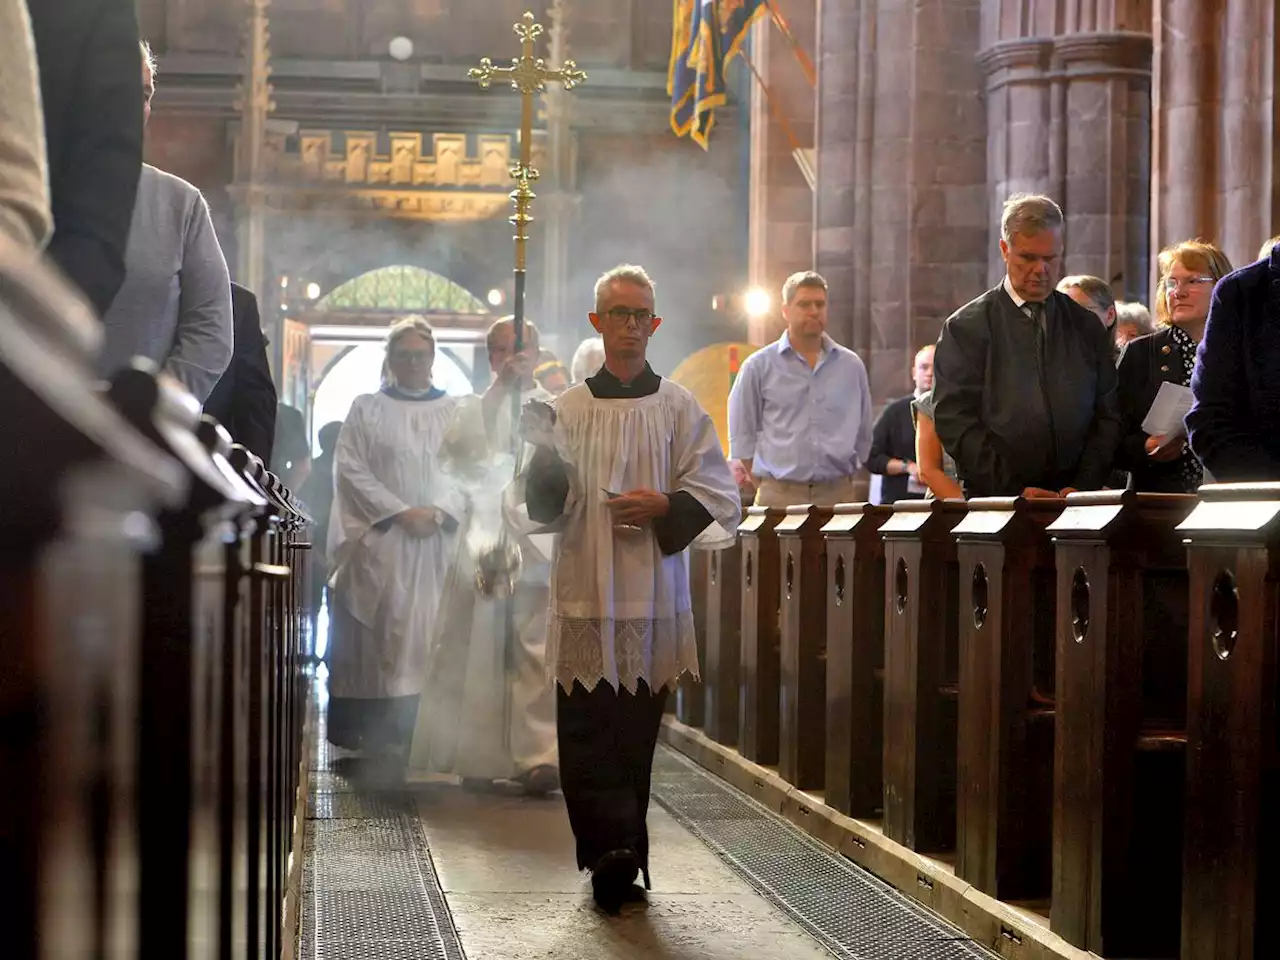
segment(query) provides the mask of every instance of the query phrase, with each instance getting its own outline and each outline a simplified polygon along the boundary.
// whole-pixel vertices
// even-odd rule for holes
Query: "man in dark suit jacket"
[[[1044,196],[1016,195],[1006,200],[999,244],[1007,269],[1002,283],[960,309],[945,322],[936,348],[934,373],[935,429],[944,449],[953,457],[967,497],[1011,496],[1054,497],[1102,487],[1109,476],[1121,428],[1112,338],[1093,313],[1056,289],[1064,244],[1065,218],[1055,202]]]
[[[1191,384],[1195,402],[1186,419],[1192,450],[1218,482],[1280,480],[1280,249],[1273,247],[1268,257],[1225,276],[1215,288],[1203,339],[1199,346]]]
[[[883,477],[880,502],[886,504],[905,499],[922,499],[925,489],[919,485],[917,466],[915,460],[915,426],[911,407],[912,401],[928,393],[932,386],[934,345],[930,344],[917,352],[913,367],[914,395],[897,399],[887,405],[874,425],[872,446],[867,465],[868,470]],[[911,490],[912,480],[919,489]]]
[[[133,0],[27,0],[38,59],[44,114],[54,231],[47,253],[101,314],[108,309],[124,278],[126,249],[142,161],[143,145],[143,101],[139,36]]]
[[[277,406],[277,393],[271,373],[267,355],[267,340],[261,329],[259,309],[255,295],[237,283],[231,283],[234,332],[233,356],[230,364],[205,404],[205,412],[223,424],[236,442],[245,446],[266,463],[270,463],[273,447]]]

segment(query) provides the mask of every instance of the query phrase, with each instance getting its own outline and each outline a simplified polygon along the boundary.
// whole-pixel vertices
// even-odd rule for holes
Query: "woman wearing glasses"
[[[1175,493],[1195,491],[1204,479],[1202,467],[1188,446],[1185,432],[1151,437],[1141,427],[1164,381],[1189,387],[1197,348],[1203,335],[1215,283],[1233,269],[1222,250],[1207,241],[1190,240],[1167,247],[1159,255],[1160,278],[1155,305],[1157,332],[1129,341],[1119,361],[1119,396],[1125,430],[1117,454],[1117,466],[1130,474],[1129,487],[1140,491]]]

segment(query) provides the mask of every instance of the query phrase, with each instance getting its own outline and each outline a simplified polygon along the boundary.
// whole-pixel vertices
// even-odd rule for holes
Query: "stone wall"
[[[1095,274],[1112,283],[1120,297],[1146,297],[1147,285],[1150,160],[1151,45],[1149,0],[1047,0],[1029,5],[1011,0],[988,0],[984,6],[982,65],[986,73],[988,140],[989,220],[996,225],[1004,198],[1015,192],[1043,192],[1061,203],[1067,218],[1066,272]],[[987,278],[993,284],[1004,274],[1003,265],[993,242]]]
[[[1275,133],[1275,40],[1276,14],[1274,0],[1158,0],[1155,16],[1155,161],[1151,238],[1154,249],[1195,236],[1216,241],[1237,266],[1252,262],[1261,243],[1278,229]]]
[[[832,285],[831,335],[858,351],[868,366],[877,405],[909,391],[911,359],[920,345],[936,340],[942,319],[983,290],[988,254],[986,126],[981,69],[975,58],[980,42],[980,0],[866,0],[821,4],[818,118],[818,187],[815,238],[817,266]]]

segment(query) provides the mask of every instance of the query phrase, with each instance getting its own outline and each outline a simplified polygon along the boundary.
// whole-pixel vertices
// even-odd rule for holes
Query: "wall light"
[[[505,300],[505,293],[498,288],[490,289],[487,295],[487,301],[489,305],[496,308],[502,305]]]
[[[754,319],[758,319],[768,315],[772,308],[772,298],[767,291],[758,286],[747,291],[744,298],[744,304],[747,315]]]
[[[309,282],[306,287],[306,298],[313,301],[320,297],[321,289],[318,283],[314,282]]]
[[[403,36],[397,36],[389,42],[389,53],[392,58],[398,61],[406,61],[413,55],[414,49],[414,44],[410,38]]]

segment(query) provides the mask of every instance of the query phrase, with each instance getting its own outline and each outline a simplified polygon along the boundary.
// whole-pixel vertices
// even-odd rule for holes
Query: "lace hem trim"
[[[699,670],[693,615],[687,611],[670,618],[614,620],[554,616],[549,619],[547,654],[548,672],[556,683],[568,692],[576,681],[590,692],[603,680],[616,690],[625,689],[634,694],[641,679],[654,691],[672,685],[686,672],[698,678]]]

